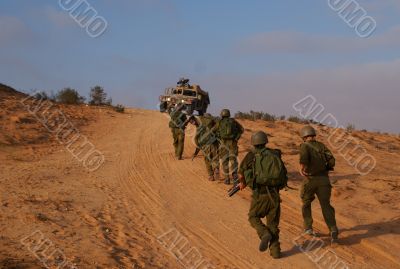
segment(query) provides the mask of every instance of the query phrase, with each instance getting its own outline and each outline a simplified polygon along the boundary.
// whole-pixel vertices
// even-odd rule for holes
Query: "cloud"
[[[30,41],[34,36],[32,31],[26,26],[24,22],[19,19],[15,17],[7,16],[0,16],[0,47],[20,45]]]
[[[66,11],[61,10],[57,10],[51,7],[46,7],[43,12],[44,12],[44,16],[54,25],[58,26],[59,27],[68,27],[72,26],[77,23],[75,23],[75,22],[69,15]]]
[[[160,10],[171,15],[175,15],[177,12],[177,7],[173,0],[120,0],[116,6],[115,4],[115,0],[103,0],[104,3],[110,7],[114,8],[118,8],[126,10],[127,9],[131,11],[132,12],[140,12],[146,9],[151,10]]]
[[[382,0],[378,1],[374,0],[361,1],[359,0],[361,5],[365,6],[366,8],[367,9],[375,11],[394,10],[400,11],[400,1],[398,0]]]
[[[351,37],[331,36],[327,36],[298,32],[276,32],[262,33],[251,36],[243,40],[236,46],[236,50],[242,53],[287,53],[298,54],[333,53],[351,53],[357,51],[363,51],[376,49],[393,48],[398,48],[400,45],[400,24],[379,35],[376,34],[366,39],[360,38],[357,36]]]
[[[327,69],[309,70],[291,73],[286,72],[261,75],[251,75],[223,74],[204,77],[201,79],[202,87],[210,91],[212,104],[212,112],[217,113],[222,107],[229,107],[233,110],[247,111],[251,110],[260,110],[275,114],[297,115],[292,106],[295,102],[310,94],[326,107],[325,113],[331,113],[337,117],[340,124],[354,123],[358,128],[378,129],[396,132],[400,132],[400,123],[398,103],[400,96],[398,88],[400,84],[400,77],[397,72],[400,68],[400,59],[392,61],[348,66]]]

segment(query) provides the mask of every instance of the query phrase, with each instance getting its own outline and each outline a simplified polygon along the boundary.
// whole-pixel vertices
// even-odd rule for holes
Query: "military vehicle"
[[[195,84],[191,85],[189,83],[189,79],[182,78],[177,82],[177,86],[168,88],[165,90],[165,94],[160,96],[159,100],[160,102],[160,112],[170,112],[176,105],[181,104],[184,106],[184,110],[188,114],[193,114],[196,110],[199,115],[203,115],[207,110],[210,101],[208,92],[202,90],[200,86]]]

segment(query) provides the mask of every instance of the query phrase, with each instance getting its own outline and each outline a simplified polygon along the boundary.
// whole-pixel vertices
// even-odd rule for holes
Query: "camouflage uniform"
[[[324,219],[330,231],[338,231],[337,229],[335,217],[335,211],[330,202],[332,186],[330,182],[327,168],[324,162],[318,154],[318,150],[324,151],[327,149],[325,145],[317,141],[311,141],[301,144],[300,149],[300,164],[304,164],[307,178],[303,181],[300,194],[303,204],[302,209],[302,213],[304,221],[304,226],[305,230],[312,229],[313,220],[312,217],[311,204],[315,198],[316,195],[320,203]]]
[[[173,110],[170,114],[171,119],[169,123],[169,126],[171,130],[173,138],[173,145],[175,149],[175,155],[178,159],[182,159],[182,155],[184,150],[185,130],[186,126],[185,125],[187,118],[186,114],[185,114],[178,110]]]
[[[222,164],[224,175],[226,179],[229,179],[229,176],[232,172],[232,176],[235,182],[237,180],[238,164],[237,158],[238,154],[238,141],[243,133],[244,129],[236,120],[232,119],[237,129],[233,139],[224,139],[220,132],[222,132],[221,128],[221,122],[230,118],[223,118],[217,122],[217,132],[220,139],[219,154]],[[231,169],[229,169],[229,163],[231,163]]]
[[[240,164],[239,173],[240,175],[244,175],[247,185],[253,189],[251,204],[248,215],[248,219],[251,225],[257,232],[260,239],[266,234],[269,233],[272,237],[269,246],[271,256],[276,257],[280,255],[281,249],[280,250],[279,234],[280,208],[281,198],[280,200],[279,189],[269,187],[269,189],[265,186],[258,185],[253,183],[253,179],[246,176],[248,171],[253,170],[254,152],[249,152]],[[266,217],[267,221],[267,225],[264,224],[261,219]],[[257,151],[262,149],[256,149]]]
[[[212,130],[215,124],[215,120],[211,117],[200,116],[199,119],[199,125],[196,132],[195,141],[196,145],[203,151],[205,163],[208,174],[210,177],[214,175],[215,170],[219,168],[218,144],[218,140],[215,133]]]

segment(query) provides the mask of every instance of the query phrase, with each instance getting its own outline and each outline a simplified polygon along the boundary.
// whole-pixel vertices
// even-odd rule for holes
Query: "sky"
[[[66,87],[72,87],[87,97],[91,87],[101,84],[116,103],[131,107],[157,109],[158,99],[166,87],[174,86],[180,77],[187,77],[210,93],[211,101],[210,112],[217,114],[223,108],[229,108],[233,111],[262,111],[278,115],[298,115],[292,105],[310,94],[325,108],[324,113],[334,115],[340,125],[354,124],[356,128],[387,132],[400,133],[400,0],[346,0],[358,4],[376,23],[376,29],[369,37],[360,37],[329,4],[339,0],[281,0],[277,1],[257,0],[246,1],[137,0],[2,0],[0,4],[0,82],[23,91],[37,90],[56,91]],[[97,37],[90,36],[84,23],[79,24],[74,17],[74,12],[62,9],[73,2],[90,4],[97,14],[95,18],[103,18],[107,25],[103,34]]]

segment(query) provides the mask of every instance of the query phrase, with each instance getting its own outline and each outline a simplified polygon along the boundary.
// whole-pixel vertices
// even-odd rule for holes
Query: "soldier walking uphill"
[[[248,216],[249,221],[252,227],[256,230],[258,235],[261,240],[259,247],[259,251],[266,251],[269,247],[272,258],[280,258],[281,253],[279,237],[280,205],[281,201],[279,191],[287,185],[287,170],[281,158],[281,150],[266,148],[268,141],[266,133],[260,131],[253,134],[251,138],[251,142],[255,149],[247,154],[240,165],[239,173],[240,189],[243,190],[246,186],[250,186],[253,191],[251,204]],[[261,219],[266,217],[267,221],[267,225],[264,224]]]
[[[324,219],[329,229],[333,243],[337,241],[338,237],[338,229],[336,225],[335,215],[335,211],[330,202],[332,185],[331,187],[329,176],[329,171],[333,170],[335,165],[335,158],[331,152],[323,143],[316,141],[316,132],[314,128],[310,126],[306,126],[299,132],[304,142],[300,147],[300,172],[305,178],[301,188],[302,212],[304,223],[305,233],[311,235],[315,235],[312,227],[313,221],[312,217],[311,204],[315,198],[315,194],[317,196],[320,203]]]
[[[221,120],[217,123],[216,128],[218,136],[220,139],[220,145],[219,152],[222,163],[225,180],[224,183],[228,185],[230,184],[230,180],[229,176],[231,171],[234,183],[235,185],[238,180],[237,172],[238,166],[237,155],[238,157],[238,141],[243,133],[244,131],[243,127],[234,119],[230,117],[230,111],[227,109],[223,109],[221,112]],[[229,168],[229,162],[231,162],[231,170]]]
[[[182,111],[184,106],[178,105],[175,109],[171,111],[170,115],[171,119],[170,118],[169,126],[171,130],[173,138],[173,145],[175,149],[175,156],[178,160],[182,160],[182,156],[184,148],[185,130],[187,123],[187,116]]]
[[[197,148],[202,150],[204,154],[204,159],[210,182],[215,180],[215,174],[219,174],[219,167],[218,144],[218,139],[216,135],[212,130],[216,123],[214,119],[211,114],[207,113],[197,118],[193,117],[191,118],[190,122],[196,126],[196,130],[195,141]]]

